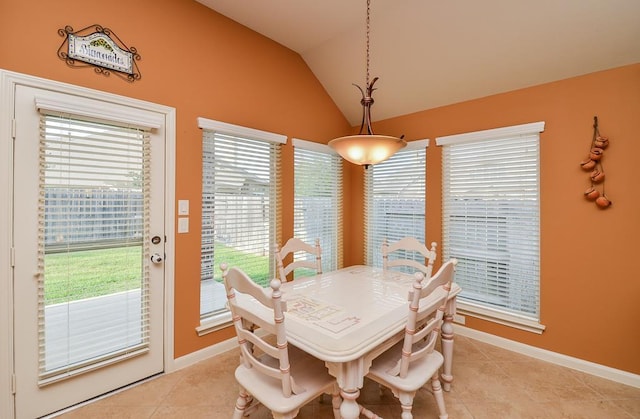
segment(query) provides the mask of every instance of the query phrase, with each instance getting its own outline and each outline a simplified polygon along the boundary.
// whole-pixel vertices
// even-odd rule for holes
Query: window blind
[[[537,126],[526,125],[524,131],[516,134],[505,133],[504,129],[469,136],[447,143],[443,147],[443,255],[445,259],[457,257],[456,280],[462,288],[460,300],[534,319],[539,319],[539,139]]]
[[[365,247],[366,265],[382,267],[382,243],[385,238],[390,242],[396,241],[406,236],[412,236],[424,243],[425,239],[426,169],[426,148],[429,140],[412,141],[403,149],[384,162],[374,165],[368,169],[365,175]],[[417,254],[407,254],[403,256],[424,263],[424,258]]]
[[[43,385],[148,351],[149,342],[149,273],[148,269],[149,251],[147,244],[149,217],[149,164],[150,154],[149,131],[141,129],[52,115],[40,114],[40,174],[38,275],[39,281],[38,309],[39,313],[39,384]]]
[[[280,194],[280,143],[253,137],[243,136],[238,133],[222,132],[204,128],[203,134],[202,211],[201,272],[201,317],[205,318],[226,311],[226,298],[220,268],[221,262],[240,268],[261,286],[267,286],[270,279],[275,276],[275,266],[271,261],[271,247],[278,233],[278,198]]]
[[[327,146],[300,140],[294,138],[294,235],[307,243],[313,244],[316,238],[319,238],[322,251],[322,265],[324,273],[342,267],[342,160]]]

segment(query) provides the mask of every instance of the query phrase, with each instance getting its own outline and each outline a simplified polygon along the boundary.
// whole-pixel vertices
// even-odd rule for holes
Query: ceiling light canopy
[[[361,103],[363,107],[363,115],[359,134],[341,137],[332,140],[327,144],[345,159],[355,164],[362,165],[366,168],[371,165],[382,162],[390,157],[399,150],[407,145],[402,136],[398,137],[383,135],[374,135],[371,125],[371,107],[374,102],[372,95],[377,77],[370,81],[369,71],[370,53],[369,40],[370,36],[370,0],[367,0],[366,33],[366,89],[354,84],[360,91],[362,95]],[[366,125],[366,135],[363,131]]]

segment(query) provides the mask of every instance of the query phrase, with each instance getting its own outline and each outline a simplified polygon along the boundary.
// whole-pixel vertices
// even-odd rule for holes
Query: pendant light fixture
[[[374,102],[372,95],[377,77],[370,81],[369,67],[370,59],[370,0],[367,0],[366,31],[366,88],[362,89],[359,85],[354,84],[360,91],[362,95],[361,104],[363,107],[363,115],[360,130],[358,135],[343,136],[332,140],[327,144],[345,159],[355,164],[362,165],[366,168],[371,165],[384,161],[406,145],[403,137],[397,137],[382,135],[374,135],[371,125],[371,107]],[[363,132],[366,125],[366,133]]]

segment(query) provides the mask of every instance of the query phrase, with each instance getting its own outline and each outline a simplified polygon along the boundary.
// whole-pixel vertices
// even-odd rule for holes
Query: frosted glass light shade
[[[328,145],[344,158],[354,164],[367,166],[382,162],[390,157],[399,150],[406,146],[406,142],[400,138],[390,136],[369,134],[371,135],[355,135],[342,137],[331,140]]]

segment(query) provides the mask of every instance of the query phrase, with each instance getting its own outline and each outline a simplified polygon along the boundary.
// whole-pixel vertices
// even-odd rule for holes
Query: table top
[[[366,266],[357,265],[311,277],[296,279],[281,286],[283,299],[286,303],[286,327],[289,342],[320,359],[330,362],[348,362],[359,358],[403,331],[408,311],[408,294],[414,280],[413,275]],[[460,288],[454,283],[450,295],[451,299],[460,292]]]

